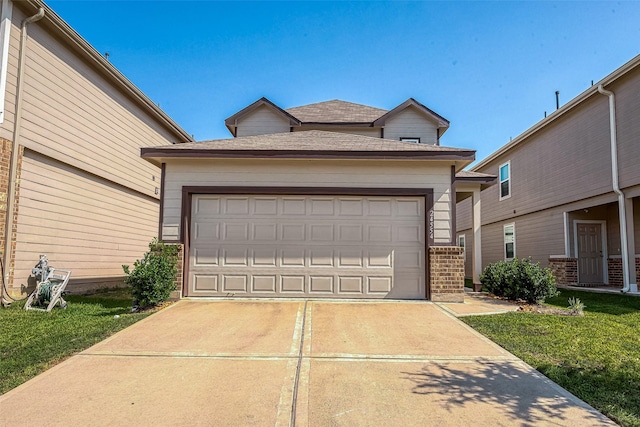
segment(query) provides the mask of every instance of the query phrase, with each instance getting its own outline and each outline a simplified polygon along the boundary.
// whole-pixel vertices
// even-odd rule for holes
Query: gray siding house
[[[470,172],[456,178],[456,174],[475,159],[473,150],[440,146],[438,141],[449,125],[448,121],[412,98],[390,110],[335,100],[286,109],[282,109],[264,97],[224,121],[234,138],[141,149],[141,156],[163,169],[161,228],[164,241],[184,244],[183,279],[179,295],[193,297],[294,297],[428,299],[439,301],[463,301],[463,266],[459,248],[455,246],[455,210],[458,187],[472,195],[496,177]]]
[[[640,57],[639,55],[597,83],[472,168],[472,172],[497,175],[499,184],[482,191],[482,243],[478,245],[471,230],[471,205],[468,200],[460,201],[457,207],[458,241],[464,243],[467,252],[481,247],[483,264],[515,257],[527,257],[552,267],[560,283],[585,285],[607,285],[620,287],[625,291],[636,292],[640,263],[640,95]],[[471,276],[471,265],[467,257],[466,275]]]
[[[73,270],[69,290],[90,286],[114,285],[123,279],[122,264],[130,264],[146,250],[148,242],[158,234],[158,216],[160,181],[159,168],[139,158],[139,147],[190,141],[191,137],[163,112],[46,5],[40,0],[13,1],[1,0],[0,5],[0,248],[3,271],[3,300],[23,296],[35,285],[31,270],[41,254],[47,254],[52,266]]]

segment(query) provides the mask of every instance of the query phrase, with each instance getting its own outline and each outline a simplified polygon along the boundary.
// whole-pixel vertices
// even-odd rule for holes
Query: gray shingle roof
[[[425,144],[419,144],[359,135],[325,131],[312,130],[306,131],[250,136],[146,148],[141,149],[142,158],[176,157],[213,157],[217,156],[232,157],[261,156],[323,157],[327,156],[351,158],[358,157],[411,157],[420,158],[431,157],[473,160],[476,152],[472,150]]]
[[[285,109],[285,111],[295,117],[302,122],[311,123],[370,123],[387,113],[387,110],[377,108],[364,105],[337,100],[331,100],[302,106]]]
[[[456,179],[462,181],[491,182],[497,179],[497,176],[489,174],[482,173],[465,170],[456,173]]]

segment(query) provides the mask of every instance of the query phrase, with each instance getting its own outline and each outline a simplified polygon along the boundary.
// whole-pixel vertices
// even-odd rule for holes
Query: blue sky
[[[555,91],[559,89],[561,105],[640,53],[640,2],[429,2],[223,2],[201,1],[48,1],[51,7],[100,52],[110,52],[110,61],[197,140],[231,137],[222,121],[264,95],[283,108],[336,99],[390,109],[412,96],[452,122],[441,144],[475,149],[480,160],[555,110]]]

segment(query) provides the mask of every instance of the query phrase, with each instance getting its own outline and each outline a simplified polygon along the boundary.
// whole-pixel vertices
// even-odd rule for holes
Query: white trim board
[[[2,11],[0,17],[0,98],[0,124],[4,122],[5,114],[5,102],[7,78],[10,37],[10,33],[12,25],[12,12],[13,4],[8,0],[2,0]]]

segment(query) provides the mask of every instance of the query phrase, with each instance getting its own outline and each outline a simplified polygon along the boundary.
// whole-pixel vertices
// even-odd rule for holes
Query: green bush
[[[167,300],[171,292],[176,289],[175,280],[177,269],[178,254],[180,249],[180,245],[166,245],[155,237],[149,245],[149,251],[145,253],[143,259],[134,261],[133,271],[126,265],[122,266],[126,276],[125,283],[131,286],[131,292],[134,298],[134,308],[139,307],[147,307],[154,306],[163,301]]]
[[[554,277],[550,269],[540,267],[539,263],[534,263],[529,259],[519,259],[517,258],[511,261],[502,261],[490,264],[486,267],[480,276],[480,281],[487,290],[495,295],[504,297],[511,300],[524,300],[530,303],[542,303],[547,297],[552,297],[558,294]]]

